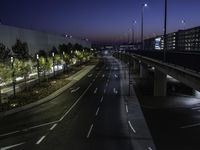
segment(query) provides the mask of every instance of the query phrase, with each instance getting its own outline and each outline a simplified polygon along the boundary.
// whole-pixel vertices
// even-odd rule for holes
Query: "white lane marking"
[[[102,77],[103,78],[106,76],[103,74]]]
[[[90,84],[87,88],[76,101],[70,108],[70,109],[67,110],[64,114],[59,120],[60,121],[62,121],[65,117],[65,116],[69,114],[69,113],[77,104],[88,90],[92,85],[92,83],[90,83]]]
[[[195,110],[196,110],[200,109],[200,107],[195,107],[190,109]]]
[[[154,150],[150,147],[148,147],[148,150]]]
[[[100,102],[102,103],[104,98],[102,95]]]
[[[97,87],[94,91],[94,94],[96,94],[98,89]]]
[[[50,129],[51,130],[53,130],[57,125],[58,124],[54,124]]]
[[[7,133],[0,135],[0,137],[6,136],[18,133],[21,131],[17,130],[19,131],[15,131]]]
[[[71,93],[77,92],[80,88],[81,87],[77,87],[76,89],[71,90]]]
[[[89,74],[88,77],[89,78],[93,76],[93,74]]]
[[[49,125],[54,124],[59,122],[59,120],[51,122],[38,125],[34,126],[24,129],[25,130],[27,130],[28,132],[28,130],[37,128]],[[22,131],[23,131],[23,130],[22,129]]]
[[[46,136],[42,136],[36,143],[38,145],[43,141]]]
[[[106,83],[106,87],[108,87],[108,83]]]
[[[126,110],[127,114],[129,112],[128,108],[128,105],[126,105]]]
[[[89,138],[92,130],[93,128],[93,123],[90,127],[90,128],[86,137]]]
[[[0,148],[0,150],[6,150],[19,146],[23,144],[25,144],[25,142],[24,142],[17,144],[13,145]]]
[[[98,116],[98,115],[100,108],[98,106],[98,108],[95,115]]]
[[[46,126],[57,123],[60,121],[58,120],[56,121],[50,122],[38,125],[30,127],[16,131],[11,132],[0,135],[0,137],[2,137],[14,134],[21,132],[25,132],[31,130],[32,129],[36,129],[37,128]]]
[[[133,132],[136,133],[136,131],[133,127],[130,121],[128,121],[128,123]]]
[[[106,89],[104,89],[104,93],[106,93]]]
[[[114,88],[113,87],[113,92],[116,94],[119,92]]]
[[[180,127],[180,128],[184,129],[189,128],[200,126],[200,123],[195,123],[197,124],[193,124]]]

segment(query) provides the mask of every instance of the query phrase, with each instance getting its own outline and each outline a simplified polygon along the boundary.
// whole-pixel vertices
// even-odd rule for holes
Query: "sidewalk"
[[[46,97],[35,102],[28,104],[24,106],[13,109],[5,112],[1,112],[0,114],[0,118],[3,117],[16,113],[22,111],[26,110],[31,108],[42,104],[46,102],[51,101],[51,100],[59,95],[68,89],[72,86],[82,78],[93,69],[96,65],[89,65],[87,66],[86,66],[82,69],[71,76],[66,79],[70,80],[70,82],[66,85],[53,93]]]
[[[127,121],[129,125],[130,130],[134,132],[131,132],[131,135],[133,139],[132,142],[134,149],[141,150],[156,150],[156,148],[149,129],[148,127],[145,119],[139,102],[134,89],[133,84],[130,87],[130,97],[129,94],[129,89],[128,91],[129,85],[128,87],[129,82],[128,78],[129,76],[128,69],[123,62],[119,62],[118,60],[120,67],[120,73],[121,81],[120,79],[121,88],[121,92],[122,98],[124,101],[124,103],[127,115]],[[132,75],[131,76],[130,78],[132,83],[134,83],[135,82]]]

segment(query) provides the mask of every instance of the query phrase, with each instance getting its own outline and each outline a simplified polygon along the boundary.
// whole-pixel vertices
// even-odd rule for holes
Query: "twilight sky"
[[[131,28],[133,19],[137,21],[135,26],[136,36],[139,40],[140,35],[141,9],[141,4],[144,0],[0,0],[1,3],[0,8],[0,20],[2,24],[11,25],[44,31],[52,32],[62,34],[69,34],[80,37],[86,37],[93,41],[118,41],[127,39],[128,31]],[[168,24],[168,32],[172,32],[182,28],[181,20],[183,19],[187,22],[185,28],[188,28],[200,25],[200,17],[199,19],[200,11],[199,7],[200,5],[200,0],[168,0],[169,5]],[[161,34],[163,29],[164,4],[164,0],[146,0],[149,7],[145,8],[144,17],[144,31],[145,37]]]

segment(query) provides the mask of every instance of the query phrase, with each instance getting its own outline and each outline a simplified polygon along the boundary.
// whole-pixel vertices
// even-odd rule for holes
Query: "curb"
[[[61,94],[72,86],[76,83],[87,74],[97,65],[90,65],[85,67],[81,70],[69,77],[68,79],[72,79],[71,80],[68,84],[54,92],[48,96],[37,101],[26,105],[21,107],[16,108],[5,112],[1,112],[0,114],[0,118],[10,115],[26,110],[37,106],[50,101],[52,100]],[[80,77],[79,78],[79,80],[76,79],[76,76]]]

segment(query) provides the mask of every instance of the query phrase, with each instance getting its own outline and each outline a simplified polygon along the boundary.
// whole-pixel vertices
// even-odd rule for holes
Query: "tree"
[[[27,86],[27,78],[29,75],[31,71],[31,66],[28,62],[24,61],[22,61],[21,64],[20,68],[21,72],[22,76],[23,75],[25,83],[26,91],[28,89]]]
[[[75,50],[82,51],[83,49],[82,45],[81,45],[77,43],[73,46],[73,50]]]
[[[4,61],[4,60],[9,58],[10,50],[7,48],[6,48],[4,44],[0,43],[0,60],[3,61]]]
[[[47,71],[48,73],[49,69],[50,71],[53,63],[52,58],[48,57],[49,58],[40,57],[39,60],[40,69],[44,71],[44,76],[47,80],[48,81]]]
[[[27,43],[25,41],[24,43],[22,42],[18,39],[17,38],[16,43],[12,48],[13,53],[14,52],[16,58],[21,59],[28,59],[29,57],[29,52]]]
[[[38,53],[40,57],[43,56],[41,57],[47,58],[47,52],[44,50],[39,50],[39,53]]]
[[[2,95],[1,97],[1,91],[2,83],[7,82],[9,79],[10,81],[11,75],[11,70],[9,66],[10,65],[7,65],[0,63],[0,69],[1,67],[0,72],[0,104],[2,102],[1,99]]]

